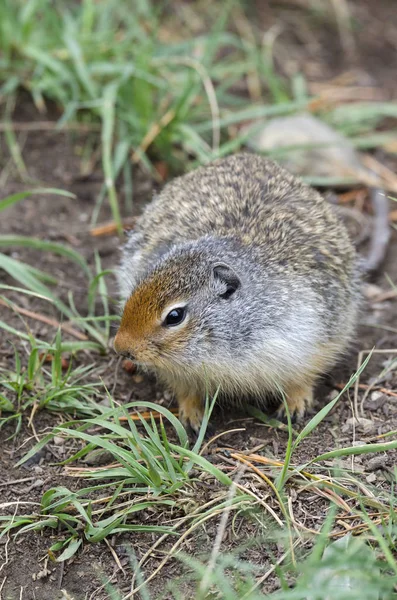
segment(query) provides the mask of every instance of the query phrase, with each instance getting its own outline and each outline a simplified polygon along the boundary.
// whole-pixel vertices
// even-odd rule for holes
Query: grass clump
[[[22,357],[15,347],[14,354],[14,368],[0,368],[0,428],[11,421],[15,423],[15,435],[20,431],[24,414],[30,411],[30,422],[36,412],[45,409],[51,412],[80,416],[92,415],[97,414],[105,410],[99,403],[103,385],[100,381],[89,382],[95,375],[96,368],[95,364],[75,366],[72,358],[67,360],[64,356],[65,347],[71,352],[82,349],[79,343],[71,343],[66,346],[62,343],[61,332],[58,331],[54,343],[40,345],[33,336],[29,335],[30,346],[26,368],[23,365]]]
[[[106,276],[111,275],[111,271],[102,269],[99,255],[95,253],[95,269],[91,268],[83,256],[75,250],[63,244],[31,237],[14,235],[0,235],[0,248],[10,249],[14,247],[22,247],[44,252],[49,252],[66,258],[76,265],[84,274],[87,284],[87,294],[88,310],[86,316],[82,317],[75,307],[72,294],[68,293],[68,304],[52,289],[58,282],[53,276],[19,260],[11,257],[7,253],[0,252],[0,270],[4,271],[18,283],[24,286],[23,288],[0,284],[0,290],[17,292],[41,299],[53,305],[60,314],[61,318],[69,321],[68,325],[60,323],[59,326],[79,339],[80,343],[72,344],[73,350],[88,349],[103,351],[107,349],[110,333],[111,322],[119,318],[110,314]],[[55,189],[41,189],[18,193],[0,200],[0,214],[11,206],[34,194],[60,194],[73,198],[72,194]],[[31,341],[31,337],[10,327],[6,322],[0,320],[0,328],[16,335],[22,339]],[[19,314],[27,314],[14,303],[2,296],[0,302]],[[96,308],[97,299],[102,306],[102,315],[96,315]],[[34,316],[49,324],[54,325],[54,321],[35,315]],[[72,328],[74,324],[86,333],[81,333]]]
[[[49,549],[53,553],[62,551],[57,560],[62,562],[73,555],[82,544],[82,533],[87,542],[94,543],[114,535],[129,531],[177,535],[180,525],[189,523],[193,530],[212,516],[218,515],[224,505],[225,493],[220,491],[215,502],[210,502],[208,507],[195,503],[191,475],[193,467],[209,475],[224,485],[231,485],[232,481],[225,473],[199,454],[209,416],[208,410],[199,436],[193,448],[189,451],[187,434],[177,418],[169,410],[151,403],[132,403],[105,411],[101,416],[88,418],[84,421],[71,421],[57,427],[30,450],[20,463],[28,461],[57,435],[76,442],[83,442],[82,447],[66,460],[64,464],[93,455],[95,449],[100,449],[112,463],[104,467],[86,467],[72,471],[75,476],[95,481],[93,485],[72,493],[64,487],[52,488],[45,492],[36,513],[0,518],[3,522],[2,536],[14,529],[19,529],[18,534],[33,530],[61,527],[61,532],[56,543]],[[169,527],[154,523],[145,524],[130,521],[148,509],[159,509],[163,511],[172,509],[183,516],[176,520],[176,524]],[[171,437],[177,436],[177,443],[171,441],[163,423],[163,417],[170,422],[173,431]],[[233,503],[238,508],[251,499],[245,494],[240,494]],[[131,414],[129,410],[138,408],[151,411],[146,418],[140,413]],[[189,504],[192,509],[185,514],[183,507]],[[137,429],[136,421],[143,427],[143,433]],[[154,413],[161,418],[158,425],[155,420]],[[88,433],[94,429],[97,433]]]
[[[2,53],[0,94],[11,106],[20,88],[27,90],[39,111],[45,112],[47,99],[55,102],[61,113],[58,128],[67,127],[78,120],[86,127],[101,130],[102,166],[105,180],[99,201],[108,196],[114,218],[121,233],[120,208],[114,183],[119,176],[123,178],[127,202],[130,207],[133,190],[132,165],[139,161],[158,179],[158,174],[151,160],[165,161],[172,171],[183,171],[191,161],[203,163],[237,149],[247,135],[243,133],[231,138],[228,126],[255,118],[287,113],[306,106],[306,100],[295,100],[274,70],[272,62],[272,47],[263,48],[253,35],[244,40],[229,24],[230,16],[240,16],[240,3],[231,0],[221,5],[207,6],[206,19],[189,24],[178,10],[170,11],[167,2],[157,3],[147,0],[132,4],[126,0],[110,0],[105,3],[88,0],[76,4],[43,0],[5,0],[0,9],[0,49]],[[251,74],[257,78],[259,95],[264,92],[273,105],[259,105],[245,109],[246,101],[235,89],[236,83]],[[13,138],[13,155],[18,156],[19,172],[21,160]],[[8,115],[8,138],[12,138],[12,124]],[[98,215],[98,206],[92,219]]]
[[[397,563],[395,557],[396,531],[396,502],[392,491],[375,489],[337,462],[345,455],[383,452],[397,448],[397,441],[339,448],[311,458],[302,464],[293,460],[300,443],[313,433],[338,400],[333,400],[311,420],[295,439],[290,420],[288,424],[289,443],[284,460],[275,460],[266,450],[262,453],[221,448],[215,451],[216,462],[202,455],[209,445],[203,446],[204,435],[215,398],[207,412],[197,441],[190,447],[186,432],[176,417],[166,408],[150,402],[134,402],[118,407],[110,396],[111,408],[91,417],[59,424],[39,441],[18,464],[28,461],[57,436],[62,437],[69,446],[68,457],[63,463],[67,474],[91,482],[88,486],[73,492],[63,486],[51,488],[46,491],[32,513],[1,517],[3,534],[57,529],[56,541],[50,546],[50,555],[59,562],[69,559],[86,543],[96,543],[127,532],[157,534],[154,543],[135,565],[131,591],[123,600],[150,589],[149,585],[171,558],[180,557],[185,539],[194,537],[209,520],[219,525],[212,553],[206,565],[197,557],[187,559],[189,585],[196,590],[197,600],[261,600],[263,596],[258,590],[270,577],[277,578],[279,590],[270,595],[276,600],[315,600],[353,598],[392,600],[397,577]],[[261,566],[242,560],[243,548],[238,548],[235,555],[222,555],[221,548],[225,531],[231,527],[233,531],[237,522],[255,523],[255,535],[245,545],[259,544],[267,560],[265,574]],[[325,499],[331,508],[323,516],[320,528],[308,526],[294,515],[291,499],[295,493],[303,502],[308,495]],[[146,563],[159,545],[165,544],[167,551],[157,567],[144,575]],[[204,483],[213,489],[210,500],[200,497],[200,488]],[[351,387],[367,364],[369,356],[345,387]],[[179,598],[178,585],[173,582],[172,597]],[[116,589],[109,597],[118,598]],[[103,460],[97,465],[98,453]],[[76,460],[80,466],[70,466]],[[284,549],[280,557],[280,543]]]
[[[56,128],[76,126],[76,121],[96,135],[100,129],[101,152],[104,183],[91,221],[96,221],[103,198],[108,198],[118,230],[122,231],[120,205],[116,188],[116,179],[123,178],[127,207],[131,208],[134,180],[131,169],[138,161],[157,179],[162,179],[152,162],[165,162],[175,173],[240,149],[264,119],[305,111],[316,112],[344,134],[352,138],[354,145],[363,149],[381,146],[395,133],[374,133],[374,129],[384,118],[397,116],[397,103],[365,102],[334,106],[315,101],[307,94],[305,78],[299,73],[290,80],[279,76],[273,65],[274,40],[262,38],[244,15],[248,7],[238,0],[206,4],[204,13],[190,11],[187,19],[182,9],[170,10],[170,3],[141,0],[132,6],[128,0],[84,1],[79,3],[51,2],[44,0],[4,0],[0,8],[0,47],[1,55],[0,98],[4,96],[8,107],[12,106],[20,88],[27,90],[39,111],[45,112],[48,99],[55,103],[61,115]],[[8,110],[6,132],[11,154],[21,174],[26,171],[15,140]]]
[[[0,249],[27,248],[64,257],[81,270],[85,277],[87,294],[87,311],[83,317],[77,309],[70,291],[66,301],[55,287],[58,282],[52,275],[0,251],[0,271],[4,271],[22,287],[0,283],[0,307],[10,313],[14,312],[21,320],[23,331],[11,325],[6,317],[0,320],[0,330],[17,338],[25,344],[26,360],[19,349],[15,348],[13,366],[0,366],[0,428],[11,420],[16,424],[15,434],[20,430],[23,416],[27,411],[31,411],[30,422],[36,411],[44,409],[54,412],[84,416],[98,414],[102,409],[97,400],[103,385],[94,374],[98,371],[94,364],[75,366],[72,359],[65,359],[65,352],[72,356],[81,351],[107,352],[111,326],[119,317],[111,315],[106,278],[112,271],[102,269],[99,255],[95,253],[93,269],[79,252],[63,244],[25,236],[7,234],[0,236]],[[58,189],[38,189],[15,194],[0,200],[0,214],[31,195],[56,194],[66,195],[73,200],[73,195]],[[59,321],[44,314],[29,310],[9,298],[11,292],[13,299],[21,295],[54,306],[60,316]],[[53,342],[35,338],[25,321],[24,316],[46,324],[58,330]]]
[[[242,72],[247,61],[238,37],[223,30],[232,2],[226,3],[225,8],[216,12],[215,25],[208,35],[185,40],[170,33],[179,23],[166,19],[166,8],[144,1],[132,5],[126,0],[111,0],[105,3],[95,3],[89,0],[76,4],[30,0],[26,2],[5,0],[0,10],[0,47],[2,51],[2,95],[10,97],[22,87],[28,90],[39,110],[44,111],[47,99],[54,101],[64,112],[58,126],[66,126],[80,116],[86,124],[100,123],[102,132],[102,164],[105,177],[104,191],[108,196],[115,219],[121,229],[119,209],[115,189],[115,178],[122,173],[131,186],[130,158],[142,161],[151,172],[155,172],[147,158],[146,152],[180,170],[187,157],[192,155],[202,161],[211,156],[211,138],[203,137],[194,129],[196,124],[210,119],[217,132],[218,104],[212,81],[222,79],[224,99],[233,81],[232,64]],[[215,54],[227,46],[232,53],[215,72],[213,65]],[[213,133],[213,146],[219,146],[219,134]],[[188,58],[198,53],[201,59]],[[163,19],[168,23],[167,27],[162,26]]]

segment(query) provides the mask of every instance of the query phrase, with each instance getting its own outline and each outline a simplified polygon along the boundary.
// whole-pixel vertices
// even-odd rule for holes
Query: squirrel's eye
[[[185,318],[186,314],[186,307],[179,307],[171,310],[167,315],[164,321],[164,325],[168,327],[179,325],[181,323],[182,323]]]

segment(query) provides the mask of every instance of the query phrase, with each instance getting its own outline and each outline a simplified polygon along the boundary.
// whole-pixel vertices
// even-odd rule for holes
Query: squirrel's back
[[[356,256],[346,230],[331,205],[324,200],[321,195],[272,161],[254,154],[240,153],[216,161],[168,183],[162,191],[148,206],[141,217],[125,248],[120,280],[123,297],[128,296],[134,283],[163,255],[175,245],[209,236],[238,240],[254,252],[256,260],[266,265],[273,264],[285,269],[304,274],[318,268],[340,279],[341,283],[350,285],[356,269]]]

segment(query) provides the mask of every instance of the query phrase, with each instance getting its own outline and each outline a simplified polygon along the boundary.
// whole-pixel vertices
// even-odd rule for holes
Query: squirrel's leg
[[[285,395],[291,417],[297,418],[298,420],[303,417],[307,409],[310,408],[313,402],[313,382],[304,384],[302,383],[294,383],[289,385],[285,390]],[[278,417],[285,418],[285,413],[284,402],[278,412]]]
[[[203,418],[204,412],[204,405],[202,396],[193,392],[188,393],[184,392],[180,393],[177,392],[177,397],[179,408],[179,416],[182,423],[186,428],[191,430],[196,434],[199,432]]]

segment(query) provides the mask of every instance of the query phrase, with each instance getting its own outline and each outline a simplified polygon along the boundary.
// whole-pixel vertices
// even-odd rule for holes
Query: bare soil
[[[59,241],[73,246],[93,264],[95,251],[99,251],[104,267],[113,267],[118,261],[119,240],[116,236],[92,237],[89,232],[89,222],[102,182],[102,173],[96,164],[88,174],[81,174],[81,157],[88,135],[39,131],[35,133],[18,133],[30,177],[41,184],[70,190],[78,196],[76,200],[58,197],[32,197],[1,214],[0,234],[12,233]],[[396,35],[397,14],[392,2],[376,2],[351,2],[357,25],[354,55],[348,62],[335,33],[331,37],[325,24],[302,9],[303,2],[270,2],[268,10],[261,10],[262,3],[257,3],[263,31],[276,22],[286,27],[283,56],[289,54],[305,67],[310,83],[315,86],[358,68],[361,78],[377,86],[379,97],[387,101],[392,97],[396,83],[395,75]],[[63,588],[76,600],[87,598],[103,599],[108,596],[99,588],[109,576],[121,590],[128,592],[131,579],[127,546],[132,545],[138,560],[154,540],[148,535],[133,535],[109,541],[126,572],[120,571],[106,543],[86,544],[73,559],[62,565],[48,559],[48,549],[58,536],[56,531],[0,539],[0,595],[8,600],[53,600],[62,598]],[[1,502],[20,501],[19,513],[27,513],[31,510],[23,502],[38,502],[46,489],[57,486],[75,489],[82,484],[54,463],[68,455],[70,447],[52,444],[33,462],[18,468],[14,465],[35,442],[34,433],[26,422],[18,436],[9,441],[11,426],[1,429],[0,494]],[[341,445],[351,445],[356,439],[367,441],[380,434],[397,429],[397,371],[380,385],[392,393],[370,394],[364,405],[365,417],[373,423],[366,431],[352,430],[346,424],[352,416],[352,402],[347,393],[328,417],[299,449],[296,460],[300,462]],[[397,355],[397,298],[366,305],[361,327],[350,356],[318,389],[316,409],[325,404],[336,384],[345,383],[356,365],[358,351],[374,347],[391,352],[374,356],[360,380],[365,385],[380,372],[384,363]],[[267,427],[243,413],[219,411],[215,414],[214,423],[217,431],[240,427],[244,430],[221,438],[219,446],[244,451],[265,443],[269,455],[283,460],[287,437],[284,432]],[[86,305],[86,282],[83,274],[65,259],[32,250],[12,249],[9,254],[52,274],[58,279],[58,288],[66,300],[69,289],[73,291],[77,308],[83,313]],[[101,369],[101,376],[120,403],[129,399],[155,400],[170,405],[154,382],[132,376],[120,369],[115,382],[116,359],[110,351],[106,357],[94,356]],[[242,557],[264,567],[270,563],[268,544],[263,544],[262,533],[256,521],[239,517],[237,523],[238,537],[228,530],[222,549],[226,552],[239,548]],[[295,517],[314,529],[318,528],[329,503],[324,499],[304,494],[295,505]],[[370,456],[355,458],[355,468],[367,475],[374,473],[376,489],[388,486],[396,456],[388,454],[374,470]],[[218,524],[214,522],[187,542],[182,550],[195,556],[206,556],[213,542]],[[389,289],[385,274],[397,283],[397,236],[394,232],[385,264],[373,283],[383,289]],[[154,184],[143,172],[136,170],[134,214],[138,214],[154,192]],[[154,598],[159,597],[166,587],[182,571],[179,562],[170,561],[152,587]],[[58,318],[48,304],[23,296],[10,295],[17,305]],[[14,117],[19,124],[37,121],[38,117],[27,98],[22,96]],[[10,343],[11,337],[2,332],[0,340],[0,365],[12,367],[14,350]],[[34,417],[35,432],[40,435],[59,422],[59,417],[43,412]],[[17,173],[11,168],[1,197],[32,186],[21,182]],[[56,330],[33,319],[26,319],[35,336],[51,339]],[[204,485],[195,489],[195,502],[205,502],[217,489]],[[18,329],[22,328],[21,319],[0,305],[1,318]],[[5,142],[1,139],[0,167],[4,171],[10,165]],[[159,551],[145,567],[146,574],[156,567],[163,555]],[[111,217],[105,201],[100,218],[103,223]],[[54,121],[59,115],[53,106],[46,117]],[[270,577],[263,590],[272,591],[275,582]],[[92,356],[82,355],[76,361],[91,363]],[[207,456],[216,463],[222,455],[214,452]],[[283,551],[274,543],[271,548],[276,557]],[[392,169],[397,163],[379,155]],[[110,292],[116,297],[114,282]],[[285,60],[284,69],[293,67]],[[2,280],[12,283],[3,273]],[[365,390],[360,389],[359,401]]]

